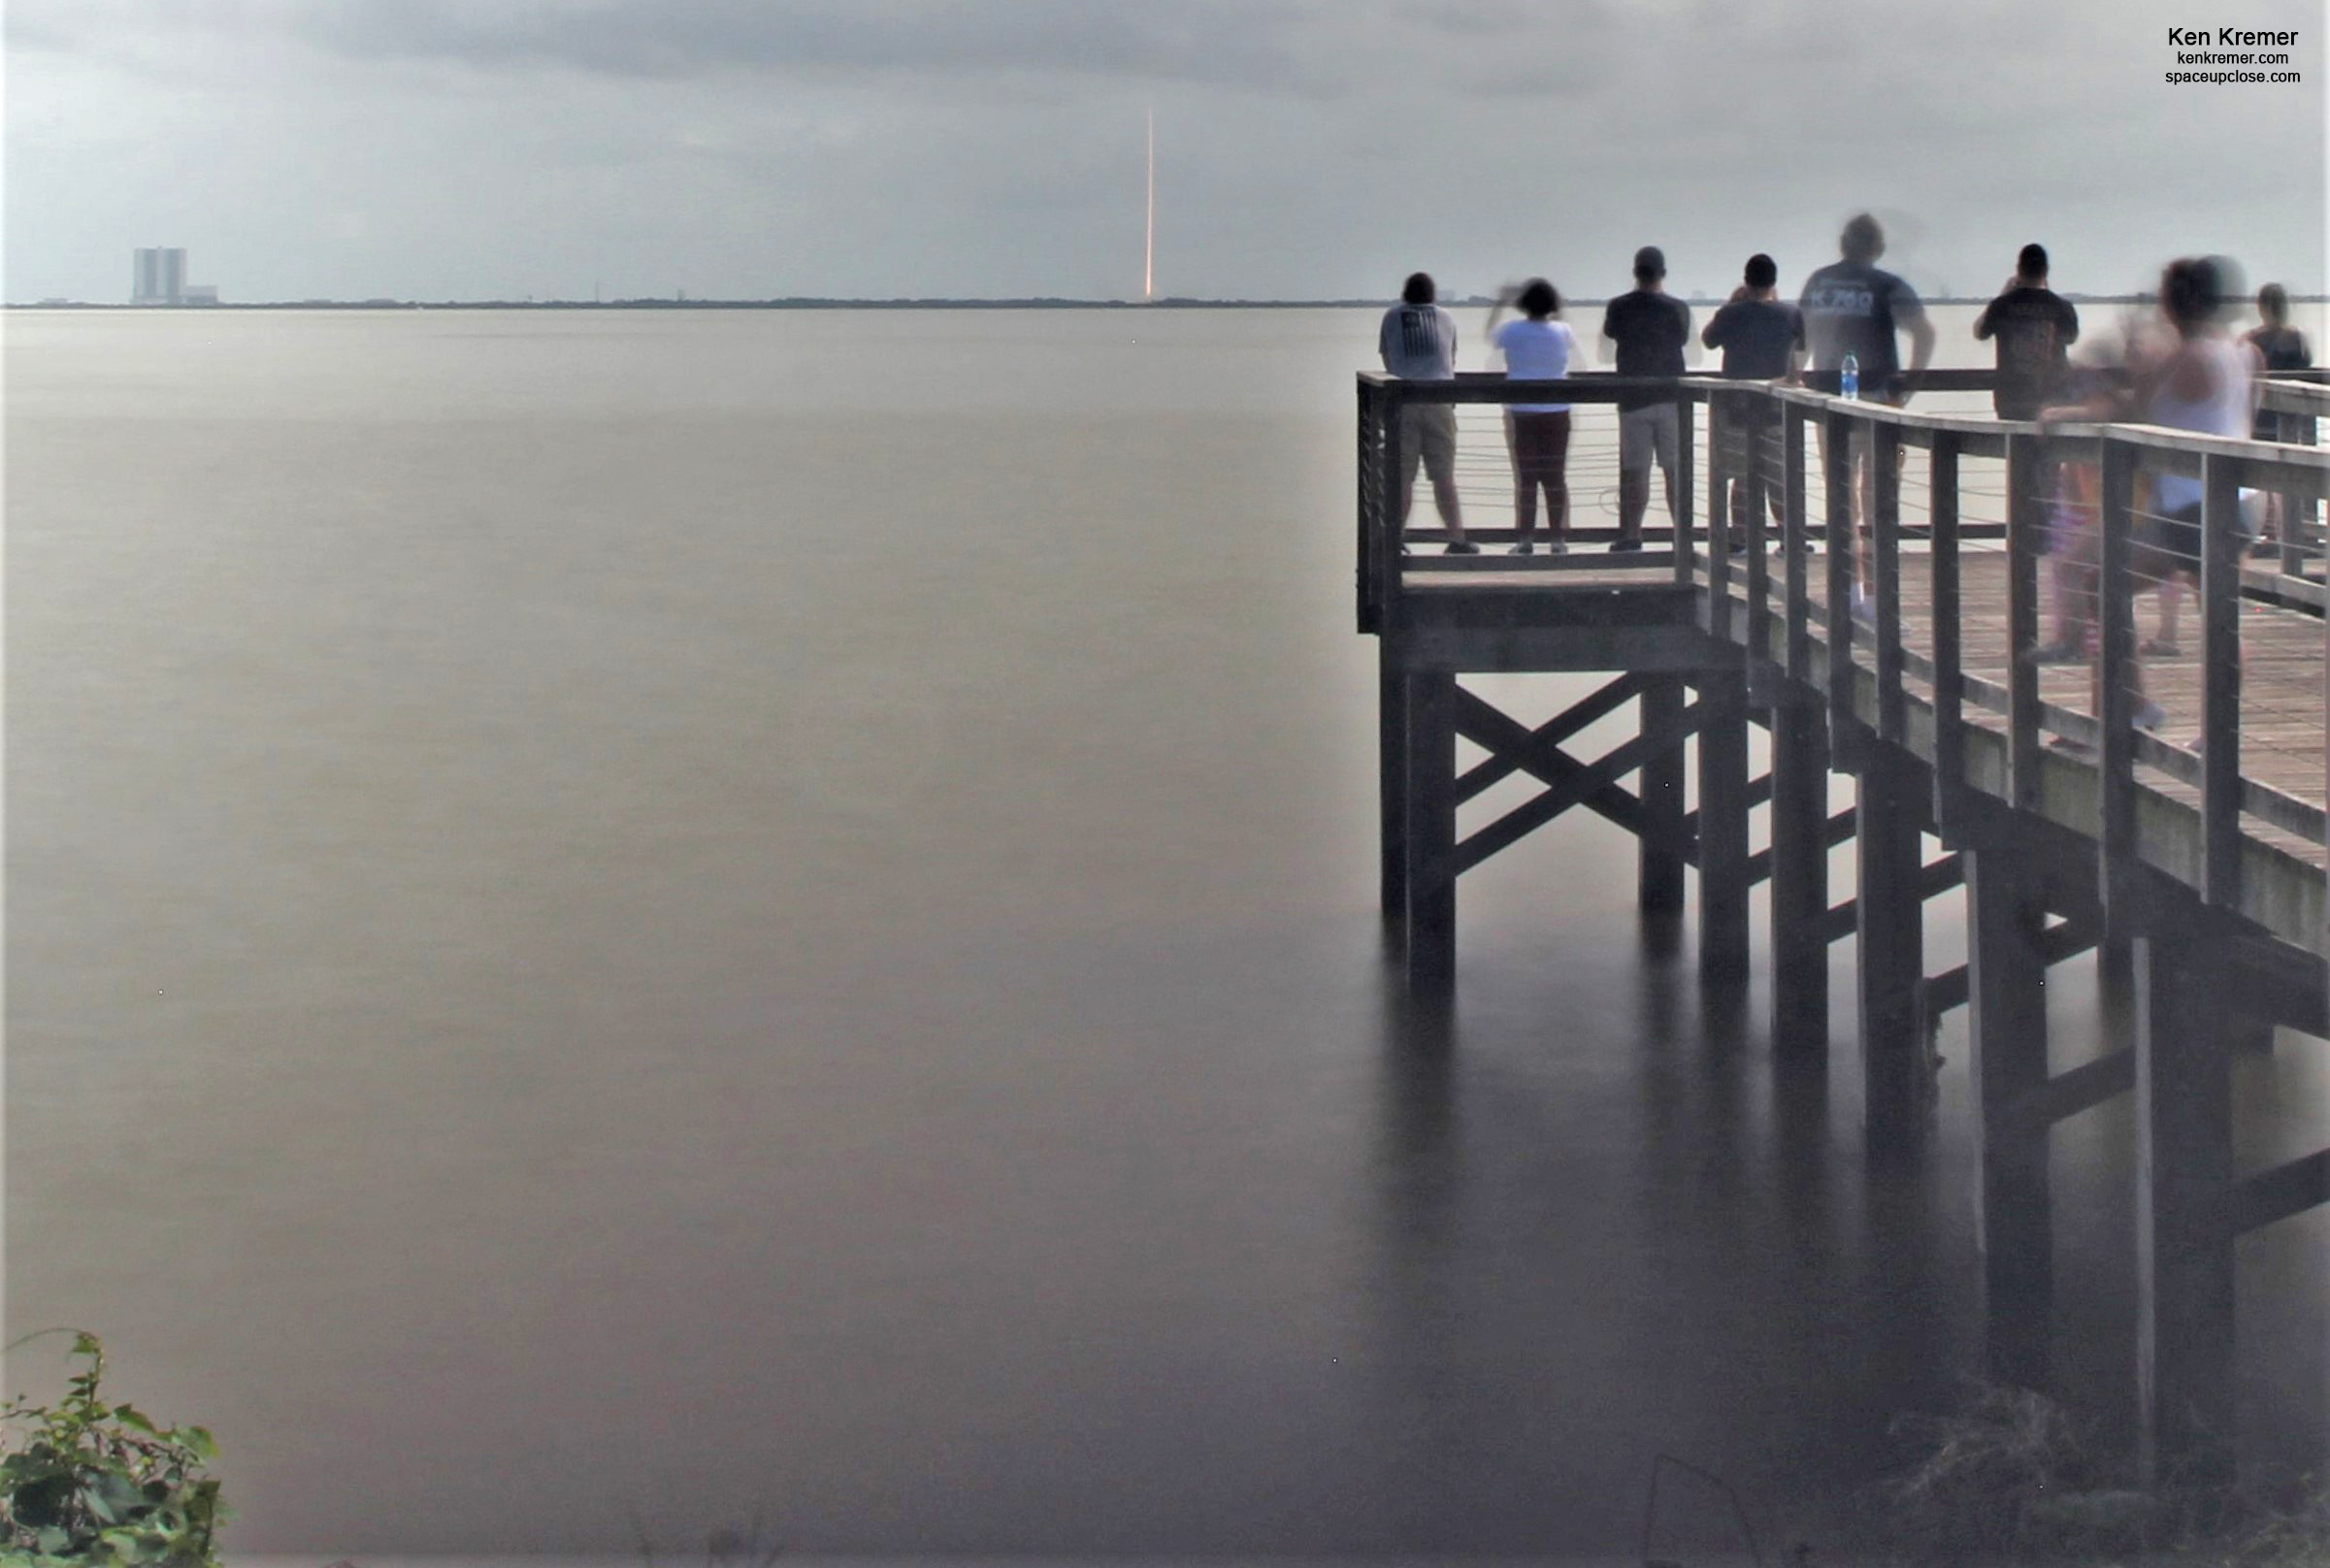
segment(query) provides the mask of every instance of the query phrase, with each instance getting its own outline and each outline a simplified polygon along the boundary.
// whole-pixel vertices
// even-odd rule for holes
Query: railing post
[[[2034,810],[2039,803],[2040,732],[2039,673],[2029,655],[2039,642],[2038,545],[2045,519],[2045,500],[2039,493],[2042,446],[2037,435],[2016,434],[2008,437],[2007,577],[2009,791],[2012,805]]]
[[[1959,437],[1937,431],[1933,437],[1929,467],[1930,573],[1935,730],[1934,752],[1934,810],[1937,823],[1947,827],[1956,792],[1964,786],[1966,740],[1963,716],[1962,643],[1959,541]]]
[[[1396,599],[1402,585],[1398,562],[1410,499],[1402,487],[1402,442],[1409,438],[1405,429],[1407,401],[1405,385],[1395,380],[1379,383],[1379,408],[1383,435],[1380,457],[1382,501],[1376,549],[1378,576],[1378,615],[1388,624],[1397,624]]]
[[[1676,466],[1671,501],[1675,559],[1674,564],[1675,581],[1686,584],[1693,580],[1692,551],[1695,422],[1691,395],[1679,385],[1676,390],[1677,440]]]
[[[1675,518],[1675,539],[1680,547],[1690,537],[1696,521],[1691,515],[1691,474],[1698,465],[1696,420],[1690,392],[1679,387],[1675,391],[1675,506],[1683,508],[1683,515]],[[1691,551],[1680,550],[1683,555],[1683,573],[1689,578]]]
[[[1747,519],[1732,518],[1732,525],[1743,529],[1745,543],[1745,581],[1748,599],[1746,635],[1751,670],[1767,672],[1772,663],[1766,516],[1769,490],[1764,458],[1770,419],[1777,407],[1767,391],[1740,392],[1735,408],[1750,420],[1743,436],[1745,470],[1741,490]]]
[[[2132,560],[2133,485],[2139,448],[2108,436],[2102,442],[2099,591],[2101,690],[2099,703],[2099,872],[2101,893],[2113,937],[2132,934],[2113,912],[2122,875],[2133,868],[2134,837],[2133,727],[2137,671]]]
[[[1783,573],[1785,578],[1786,668],[1790,681],[1808,684],[1813,680],[1809,609],[1809,548],[1807,507],[1807,429],[1811,418],[1798,404],[1783,403],[1784,451]]]
[[[2281,531],[2280,570],[2285,575],[2301,575],[2313,527],[2315,503],[2312,495],[2302,498],[2284,493],[2281,501]],[[2285,442],[2311,446],[2316,442],[2315,419],[2311,415],[2283,413],[2279,416],[2280,434]]]
[[[1723,427],[1730,413],[1727,395],[1720,392],[1709,394],[1708,414],[1707,511],[1708,568],[1706,627],[1716,639],[1727,639],[1730,632],[1730,577],[1728,498],[1724,491],[1728,481],[1726,454],[1723,450]]]
[[[2202,803],[2204,848],[2201,884],[2202,897],[2214,905],[2236,906],[2240,898],[2241,687],[2240,604],[2241,538],[2237,526],[2239,469],[2234,459],[2211,454],[2203,460],[2203,549],[2201,588],[2204,646]]]
[[[1826,499],[1826,590],[1827,681],[1832,747],[1843,749],[1856,723],[1854,702],[1851,599],[1855,543],[1852,522],[1851,416],[1832,407],[1823,412]]]
[[[1888,422],[1877,422],[1873,431],[1872,581],[1875,620],[1878,735],[1886,741],[1899,745],[1906,739],[1906,701],[1903,684],[1902,610],[1899,569],[1900,489],[1897,463],[1902,442],[1900,427]]]

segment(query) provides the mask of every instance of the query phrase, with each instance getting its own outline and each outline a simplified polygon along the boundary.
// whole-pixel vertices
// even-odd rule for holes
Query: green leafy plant
[[[125,1565],[147,1568],[217,1568],[213,1534],[227,1513],[219,1499],[219,1483],[202,1473],[217,1453],[210,1432],[199,1426],[162,1428],[129,1404],[109,1405],[99,1394],[105,1354],[97,1336],[75,1330],[73,1356],[87,1361],[55,1408],[33,1405],[21,1394],[0,1410],[0,1563],[45,1568]]]

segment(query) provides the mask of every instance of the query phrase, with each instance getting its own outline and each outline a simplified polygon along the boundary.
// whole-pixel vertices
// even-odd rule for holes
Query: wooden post
[[[2241,674],[2239,602],[2242,540],[2236,526],[2239,494],[2234,464],[2221,456],[2204,458],[2203,559],[2201,565],[2203,637],[2203,834],[2202,896],[2209,903],[2237,908],[2240,899]]]
[[[2220,973],[2187,937],[2136,940],[2136,1074],[2140,1175],[2138,1193],[2138,1375],[2141,1458],[2148,1482],[2227,1480],[2233,1471],[2235,1288],[2233,1232],[2225,1218],[2233,1173],[2229,1069],[2213,1023],[2212,995]]]
[[[2137,448],[2107,437],[2103,442],[2100,470],[2100,519],[2098,602],[2101,687],[2098,708],[2099,886],[2108,938],[2128,939],[2133,931],[2117,906],[2120,876],[2134,866],[2135,798],[2133,737],[2138,671],[2132,558],[2133,492]]]
[[[1422,996],[1443,996],[1453,988],[1456,936],[1456,677],[1444,671],[1412,671],[1407,675],[1406,830],[1407,851],[1407,972],[1411,990]]]
[[[1809,624],[1806,430],[1810,419],[1795,404],[1783,405],[1783,571],[1785,579],[1786,669],[1791,681],[1809,683],[1814,679]]]
[[[1697,744],[1698,777],[1698,859],[1700,873],[1700,970],[1704,982],[1743,983],[1750,973],[1749,883],[1748,720],[1746,679],[1739,670],[1721,670],[1703,673],[1698,680],[1701,703]]]
[[[2028,657],[2039,641],[2038,556],[2040,535],[2045,523],[2045,503],[2038,490],[2042,449],[2037,436],[2018,434],[2008,437],[2007,621],[2008,625],[2009,793],[2013,805],[2035,810],[2039,802],[2040,733],[2040,691],[2038,671]]]
[[[1645,830],[1639,841],[1639,903],[1643,913],[1665,915],[1681,911],[1685,900],[1685,859],[1672,848],[1683,836],[1685,784],[1683,748],[1680,742],[1646,759],[1637,775]],[[1640,735],[1675,724],[1685,708],[1684,683],[1679,676],[1654,675],[1645,678],[1638,703]]]
[[[1708,547],[1705,625],[1711,636],[1720,640],[1729,639],[1731,624],[1729,529],[1727,486],[1729,475],[1722,440],[1723,423],[1731,413],[1729,400],[1722,394],[1711,394],[1707,413],[1709,455],[1706,483]]]
[[[1920,784],[1907,760],[1887,747],[1867,747],[1860,769],[1856,827],[1859,862],[1855,903],[1859,1019],[1866,1096],[1865,1125],[1871,1156],[1916,1148],[1921,1140],[1928,1057],[1917,1004],[1918,988],[1922,979],[1922,808]]]
[[[2049,1124],[2017,1114],[2018,1100],[2049,1081],[2043,894],[2007,851],[1962,851],[1968,891],[1971,1064],[1976,1101],[1978,1231],[1984,1258],[1986,1360],[1989,1377],[2034,1389],[2046,1386],[2051,1315],[2051,1198],[2049,1174]]]
[[[1851,455],[1854,422],[1849,415],[1832,408],[1823,415],[1825,439],[1826,516],[1826,587],[1827,688],[1830,710],[1832,750],[1846,751],[1855,726],[1852,648],[1854,624],[1850,611],[1857,541],[1852,514],[1853,493]]]
[[[1772,648],[1767,518],[1769,490],[1765,439],[1779,406],[1765,394],[1742,394],[1737,406],[1740,413],[1748,422],[1744,439],[1746,472],[1741,475],[1742,505],[1748,516],[1732,521],[1744,530],[1746,548],[1744,582],[1748,597],[1746,633],[1752,670],[1757,670],[1759,683],[1768,677],[1773,661]]]
[[[1966,737],[1963,714],[1962,646],[1959,542],[1959,441],[1953,434],[1935,432],[1930,454],[1929,514],[1931,527],[1930,572],[1934,710],[1934,810],[1937,824],[1949,830],[1955,793],[1965,786]]]
[[[1899,560],[1900,516],[1898,461],[1901,449],[1900,427],[1881,422],[1872,429],[1872,583],[1868,586],[1874,602],[1875,667],[1877,678],[1877,731],[1881,738],[1897,745],[1906,739],[1906,713]]]
[[[1776,1049],[1802,1054],[1825,1053],[1828,1041],[1829,943],[1820,925],[1828,910],[1828,762],[1824,715],[1806,694],[1792,689],[1773,708],[1771,718],[1771,828],[1770,921],[1773,967],[1772,1034]]]
[[[1403,929],[1407,911],[1407,750],[1408,746],[1407,677],[1400,666],[1400,648],[1395,638],[1387,632],[1379,637],[1379,794],[1381,909],[1386,924]]]

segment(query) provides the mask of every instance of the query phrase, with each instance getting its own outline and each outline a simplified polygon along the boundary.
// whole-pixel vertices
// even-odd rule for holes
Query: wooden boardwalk
[[[1827,1049],[1829,947],[1853,936],[1866,1134],[1872,1158],[1916,1158],[1932,1106],[1931,1028],[1944,1010],[1970,1008],[1989,1372],[2043,1385],[2053,1278],[2047,1149],[2053,1125],[2122,1093],[2139,1103],[2140,1391],[2146,1461],[2155,1472],[2230,1464],[2233,1243],[2241,1234],[2330,1199],[2330,1149],[2263,1172],[2234,1169],[2229,1058],[2281,1027],[2330,1038],[2324,806],[2330,799],[2330,672],[2317,548],[2292,540],[2273,562],[2244,563],[2236,516],[2243,489],[2280,491],[2300,518],[2330,493],[2330,453],[2121,425],[2049,432],[1962,413],[1919,414],[1761,384],[1675,381],[1688,431],[1715,402],[1763,422],[1768,456],[1745,474],[1748,549],[1713,551],[1699,518],[1723,507],[1732,452],[1686,440],[1675,528],[1641,555],[1446,556],[1401,526],[1397,432],[1411,404],[1455,403],[1494,437],[1478,405],[1559,399],[1587,408],[1645,384],[1585,375],[1560,383],[1360,381],[1358,578],[1359,628],[1380,639],[1384,906],[1419,998],[1445,998],[1456,985],[1456,890],[1461,874],[1570,809],[1588,809],[1637,837],[1645,913],[1678,917],[1696,874],[1699,970],[1711,986],[1748,977],[1751,893],[1768,891],[1773,1041],[1785,1053]],[[2094,654],[2074,664],[2040,664],[2031,652],[2056,633],[2043,549],[2052,537],[2041,478],[2061,460],[2097,465]],[[2137,536],[2144,474],[2197,475],[2207,543],[2174,653],[2139,657],[2156,615]],[[2049,965],[2090,948],[2131,984],[2132,1040],[2078,1068],[2050,1066],[2044,989]],[[1598,671],[1606,683],[1544,725],[1524,726],[1461,684],[1467,672]],[[1844,454],[1872,448],[1867,605],[1849,617],[1855,564],[1815,543],[1855,508]],[[1923,960],[1923,903],[1965,890],[1969,962],[1930,974]],[[1517,773],[1542,786],[1535,798],[1460,838],[1457,807]],[[1592,724],[1631,707],[1634,735],[1594,760],[1564,749]],[[1850,839],[1858,849],[1852,896],[1830,901],[1828,849]],[[2320,388],[2275,387],[2268,407],[2330,413]],[[1749,726],[1769,731],[1769,771],[1750,776]],[[1854,803],[1831,808],[1832,773],[1855,775]],[[1751,848],[1750,810],[1768,803],[1768,843]],[[1511,535],[1475,514],[1474,535],[1493,549]],[[1580,535],[1609,534],[1588,497]],[[1460,769],[1460,736],[1489,755]]]

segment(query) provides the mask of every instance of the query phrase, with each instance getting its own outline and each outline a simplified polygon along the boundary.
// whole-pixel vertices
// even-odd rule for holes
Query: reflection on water
[[[1554,1552],[1631,1550],[1652,1455],[1668,1451],[1737,1485],[1770,1541],[1882,1461],[1889,1414],[1945,1399],[1975,1347],[1961,1019],[1946,1032],[1942,1136],[1922,1170],[1867,1170],[1853,1050],[1814,1067],[1771,1060],[1761,996],[1701,998],[1687,929],[1644,932],[1630,902],[1632,849],[1595,823],[1564,821],[1465,879],[1459,1011],[1420,1021],[1397,1002],[1373,905],[1373,649],[1349,630],[1349,374],[1373,338],[1361,314],[25,318],[9,342],[9,1318],[102,1330],[123,1390],[156,1413],[215,1427],[249,1552],[625,1551],[632,1514],[667,1543],[764,1511],[797,1552]],[[2072,1387],[2124,1416],[2132,1342],[2126,1116],[2106,1108],[2058,1139],[2062,1356]],[[2243,1370],[2256,1442],[2304,1458],[2321,1449],[2324,1229],[2317,1214],[2245,1244]],[[2248,1159],[2322,1142],[2322,1057],[2298,1046],[2244,1067]],[[1723,1546],[1733,1528],[1718,1496],[1662,1490],[1660,1539]],[[2067,1062],[2098,1043],[2083,969],[2055,986]],[[1561,685],[1506,682],[1498,700],[1550,713]]]

